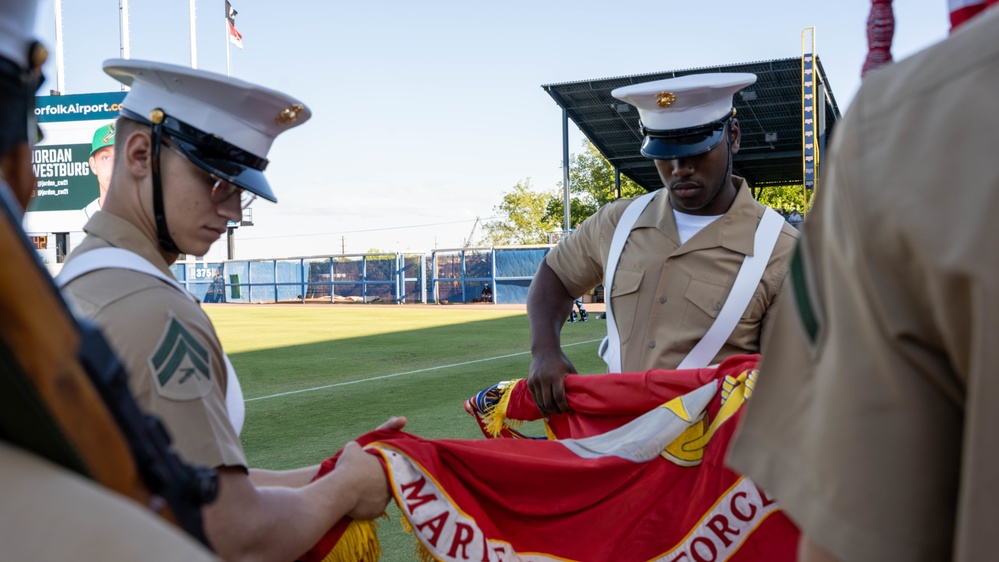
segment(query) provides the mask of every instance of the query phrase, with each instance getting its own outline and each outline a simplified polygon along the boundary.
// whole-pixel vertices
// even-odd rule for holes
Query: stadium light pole
[[[234,260],[236,253],[236,246],[234,233],[236,228],[233,226],[227,226],[227,260]]]
[[[56,37],[55,41],[56,53],[56,90],[61,94],[65,92],[65,74],[64,57],[63,34],[62,11],[62,0],[55,0],[54,5],[55,25]]]
[[[197,46],[196,23],[196,0],[189,0],[189,16],[190,38],[190,48],[191,68],[197,69]]]
[[[570,196],[569,175],[568,116],[567,109],[563,108],[562,112],[563,122],[563,175],[564,217],[564,232],[569,232],[570,228]]]

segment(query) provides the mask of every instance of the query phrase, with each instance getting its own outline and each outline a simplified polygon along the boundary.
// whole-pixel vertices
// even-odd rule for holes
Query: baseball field
[[[526,378],[530,362],[528,326],[524,307],[481,305],[205,305],[240,379],[246,403],[246,421],[241,438],[251,467],[283,469],[318,463],[336,451],[347,441],[371,429],[395,414],[408,417],[407,431],[429,438],[483,438],[472,418],[463,411],[463,402],[480,390],[503,380]],[[605,367],[596,355],[597,345],[606,332],[606,323],[591,313],[588,322],[566,324],[562,332],[563,349],[581,373],[600,372]],[[401,530],[399,510],[390,504],[389,519],[381,521],[380,535],[384,561],[415,560],[414,538]],[[543,427],[524,426],[527,433],[543,436]]]

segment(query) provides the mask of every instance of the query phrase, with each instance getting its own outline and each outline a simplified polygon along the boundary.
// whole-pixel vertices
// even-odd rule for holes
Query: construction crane
[[[480,217],[476,217],[475,221],[471,230],[467,238],[463,247],[467,248],[471,246],[476,229],[480,222]]]

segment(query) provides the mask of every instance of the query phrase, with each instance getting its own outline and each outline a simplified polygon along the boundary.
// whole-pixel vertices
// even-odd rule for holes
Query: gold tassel
[[[423,543],[418,540],[416,542],[415,554],[420,561],[421,562],[438,562],[440,559],[433,555],[423,544]]]
[[[377,534],[378,523],[370,520],[353,520],[329,554],[324,558],[322,562],[375,562],[381,557],[381,549]]]
[[[409,534],[414,534],[415,543],[414,552],[417,559],[421,562],[437,562],[439,559],[432,554],[419,539],[415,537],[414,528],[405,513],[403,513],[401,519],[401,524],[404,531]]]
[[[517,428],[523,424],[523,420],[507,420],[507,412],[513,388],[520,379],[514,379],[501,388],[501,396],[499,402],[482,414],[482,421],[490,435],[497,438],[505,427]]]

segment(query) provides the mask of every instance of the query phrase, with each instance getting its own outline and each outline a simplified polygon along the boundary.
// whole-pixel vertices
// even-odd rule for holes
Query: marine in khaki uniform
[[[614,322],[608,324],[609,339],[619,336],[619,364],[607,363],[613,373],[677,368],[714,325],[733,290],[733,285],[747,257],[754,255],[754,237],[767,209],[754,200],[744,179],[732,175],[732,156],[739,150],[740,130],[732,104],[733,93],[756,81],[755,75],[714,73],[644,83],[616,90],[611,94],[638,107],[644,136],[642,155],[654,159],[665,189],[657,191],[624,234],[626,241],[617,260],[610,250],[627,209],[643,198],[616,201],[600,209],[547,255],[531,284],[527,302],[533,354],[528,384],[542,412],[565,412],[563,376],[577,371],[559,347],[559,332],[574,298],[603,282]],[[768,312],[780,299],[785,272],[797,232],[782,220],[778,223],[768,221],[776,240],[762,270],[759,280],[746,288],[752,292],[747,304],[725,314],[737,320],[699,368],[738,353],[757,353],[770,319]],[[605,280],[609,268],[617,266],[611,283]]]
[[[84,275],[68,283],[64,289],[76,304],[80,313],[96,321],[115,349],[128,372],[140,375],[129,377],[130,388],[141,408],[160,417],[169,429],[176,448],[186,461],[204,466],[247,466],[236,426],[225,407],[229,381],[223,351],[211,322],[195,300],[183,297],[174,286],[139,271],[109,268]],[[85,226],[87,236],[70,257],[68,264],[75,258],[97,248],[125,248],[153,264],[166,276],[170,271],[154,243],[129,221],[111,213],[98,212]]]
[[[219,498],[204,510],[205,528],[211,544],[224,559],[292,560],[307,550],[341,517],[370,518],[381,514],[390,498],[385,476],[378,461],[350,442],[334,471],[312,483],[318,466],[289,471],[249,470],[238,436],[242,413],[238,384],[209,319],[191,295],[175,282],[168,269],[181,252],[202,256],[226,230],[227,222],[241,220],[242,210],[254,196],[277,201],[262,171],[275,136],[308,120],[310,112],[302,103],[284,94],[213,73],[149,61],[111,60],[104,64],[105,72],[131,88],[122,105],[122,115],[116,122],[114,172],[104,206],[85,226],[88,236],[71,255],[58,279],[79,307],[99,325],[130,373],[130,387],[140,405],[161,418],[173,437],[178,452],[186,461],[218,469]],[[385,426],[400,428],[406,420],[396,417]]]
[[[949,39],[903,61],[868,74],[842,123],[837,127],[830,152],[829,176],[803,231],[800,250],[787,281],[793,288],[779,310],[772,338],[764,349],[759,379],[728,461],[775,497],[804,533],[802,562],[838,560],[862,562],[996,561],[995,535],[999,525],[999,442],[995,434],[999,421],[999,251],[999,169],[995,137],[999,124],[994,95],[999,85],[999,8],[991,7],[954,32]]]
[[[0,558],[7,560],[68,560],[91,561],[122,560],[177,560],[206,561],[215,559],[206,549],[178,529],[135,502],[13,444],[0,434],[0,550]],[[0,196],[6,209],[20,217],[37,183],[31,168],[30,152],[38,130],[33,118],[35,92],[42,83],[41,66],[45,58],[44,49],[30,38],[36,16],[36,1],[0,2]],[[13,376],[15,358],[5,353],[2,359],[6,393],[11,391],[6,379]],[[0,312],[0,333],[23,332],[24,325],[11,325],[10,316]],[[7,291],[12,288],[5,283],[0,290]],[[11,218],[3,210],[3,219]]]

